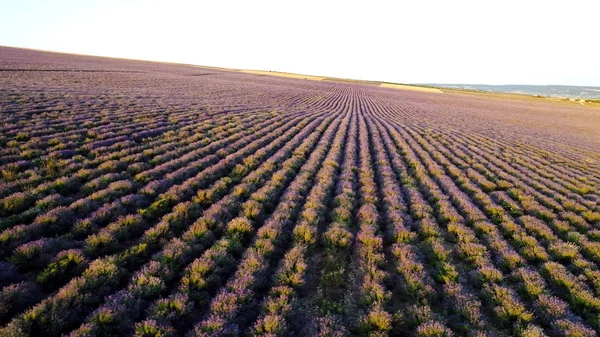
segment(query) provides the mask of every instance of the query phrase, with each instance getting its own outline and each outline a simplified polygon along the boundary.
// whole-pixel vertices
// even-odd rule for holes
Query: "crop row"
[[[0,93],[0,336],[337,336],[596,336],[600,330],[600,171],[549,140],[526,143],[519,137],[490,136],[481,131],[498,124],[473,125],[452,106],[436,114],[419,94],[389,91],[372,86],[324,81],[302,81],[213,70],[184,81],[159,72],[121,74],[124,83],[139,83],[134,89],[117,83],[89,95],[89,83],[78,89],[70,82],[87,75],[73,73],[59,78],[41,94],[30,90],[35,81],[12,74],[5,80],[16,85]],[[141,79],[155,81],[151,89]]]

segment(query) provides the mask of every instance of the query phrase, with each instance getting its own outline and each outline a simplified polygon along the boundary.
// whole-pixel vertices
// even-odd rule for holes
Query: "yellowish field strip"
[[[439,89],[433,88],[420,87],[407,85],[396,84],[384,83],[383,83],[379,85],[382,87],[391,88],[393,88],[407,90],[420,91],[424,92],[443,93],[443,91]]]
[[[284,77],[288,78],[305,79],[320,81],[325,79],[325,77],[313,76],[309,75],[293,74],[289,73],[273,72],[268,71],[252,70],[240,70],[241,72],[254,74],[261,75],[266,75]]]

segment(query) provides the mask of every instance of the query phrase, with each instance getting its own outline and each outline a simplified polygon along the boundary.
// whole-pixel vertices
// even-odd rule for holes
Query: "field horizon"
[[[262,75],[268,75],[302,79],[340,81],[354,83],[370,84],[383,86],[387,85],[394,86],[406,86],[407,91],[412,89],[409,87],[414,87],[418,92],[420,88],[427,88],[440,90],[443,89],[459,92],[471,93],[476,92],[484,94],[488,93],[491,94],[497,93],[511,95],[517,98],[527,97],[557,99],[555,98],[566,98],[568,103],[568,98],[581,98],[594,100],[590,106],[600,108],[599,100],[600,94],[592,96],[588,93],[583,96],[574,94],[567,92],[564,96],[557,93],[532,90],[517,90],[522,87],[540,88],[547,87],[554,88],[558,87],[569,88],[590,88],[600,92],[600,86],[588,86],[556,84],[533,85],[525,84],[496,84],[496,85],[477,83],[463,84],[465,83],[406,83],[390,82],[373,79],[360,79],[335,77],[313,74],[305,74],[263,69],[252,69],[230,68],[196,64],[154,60],[146,59],[140,59],[72,53],[40,49],[9,46],[0,46],[0,48],[6,48],[69,55],[110,59],[117,60],[166,64],[198,67],[209,69],[215,69],[227,71],[237,71]],[[497,89],[492,89],[502,87],[510,87],[505,90]]]
[[[596,336],[600,330],[600,113],[597,105],[509,94],[487,93],[287,73],[112,58],[0,47],[0,336],[336,336]]]

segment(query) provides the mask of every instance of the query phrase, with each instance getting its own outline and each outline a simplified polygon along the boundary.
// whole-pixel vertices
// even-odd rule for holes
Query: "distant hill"
[[[551,97],[587,99],[600,99],[600,87],[582,86],[552,85],[494,85],[472,84],[425,84],[431,86],[474,90],[509,93],[514,93],[532,95],[537,95]]]

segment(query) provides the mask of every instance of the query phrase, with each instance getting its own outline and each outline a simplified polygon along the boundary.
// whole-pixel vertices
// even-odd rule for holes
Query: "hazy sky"
[[[0,0],[0,45],[14,46],[76,53],[249,69],[274,70],[320,75],[410,83],[563,84],[600,86],[600,0],[538,1],[531,0],[473,1],[322,1],[237,1],[55,0]]]

